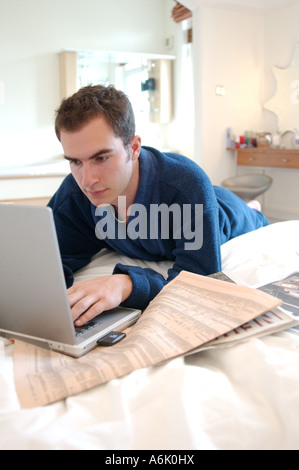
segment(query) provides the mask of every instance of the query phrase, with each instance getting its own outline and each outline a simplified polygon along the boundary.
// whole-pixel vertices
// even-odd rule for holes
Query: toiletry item
[[[269,148],[272,142],[272,137],[271,133],[262,131],[259,131],[257,137],[258,147],[263,148]]]
[[[273,149],[277,149],[280,148],[280,144],[281,138],[279,134],[278,133],[274,133],[272,137],[272,147]]]
[[[245,137],[245,145],[248,147],[252,147],[252,143],[253,133],[252,131],[245,131],[244,135]]]
[[[230,149],[234,149],[235,147],[235,137],[233,133],[231,128],[228,128],[227,131],[226,135],[227,141],[227,148]]]

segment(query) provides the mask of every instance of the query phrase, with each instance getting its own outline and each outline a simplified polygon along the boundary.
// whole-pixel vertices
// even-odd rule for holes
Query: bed
[[[12,354],[14,345],[0,338],[0,450],[30,449],[47,450],[173,450],[237,450],[272,449],[299,450],[299,330],[291,329],[261,338],[253,338],[243,343],[226,348],[206,350],[184,358],[180,357],[161,365],[136,371],[126,376],[64,400],[47,406],[28,410],[21,409],[14,385]],[[299,270],[299,220],[274,224],[231,241],[222,247],[223,271],[232,273],[244,283],[253,287],[275,281]],[[106,251],[96,256],[88,267],[77,273],[76,281],[110,273],[117,262],[151,267],[165,274],[170,263],[147,263],[134,260]]]

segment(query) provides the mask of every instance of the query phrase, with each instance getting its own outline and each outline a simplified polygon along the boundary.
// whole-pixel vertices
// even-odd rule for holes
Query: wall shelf
[[[227,149],[237,152],[237,165],[240,166],[265,167],[272,168],[299,169],[299,150],[291,149],[282,149],[260,148],[246,148],[242,149]]]

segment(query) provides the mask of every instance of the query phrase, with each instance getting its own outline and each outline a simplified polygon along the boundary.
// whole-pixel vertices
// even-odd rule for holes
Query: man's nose
[[[99,179],[98,175],[94,166],[89,162],[83,164],[82,173],[82,183],[84,187],[84,188],[89,189],[93,188],[94,184],[98,183]]]

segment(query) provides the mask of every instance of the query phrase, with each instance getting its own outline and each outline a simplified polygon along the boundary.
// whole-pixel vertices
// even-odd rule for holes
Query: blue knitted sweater
[[[129,274],[133,283],[133,291],[130,297],[124,302],[123,306],[144,309],[154,297],[158,294],[165,284],[175,278],[180,271],[184,270],[204,275],[212,274],[221,270],[221,257],[220,248],[223,243],[242,234],[258,229],[268,224],[267,219],[259,212],[250,208],[239,198],[224,188],[214,187],[205,173],[199,166],[189,159],[180,155],[171,153],[162,153],[153,148],[143,147],[139,158],[140,166],[140,181],[134,205],[148,209],[146,225],[142,230],[137,222],[142,222],[137,211],[129,220],[128,231],[131,221],[131,237],[123,233],[124,228],[113,218],[115,226],[115,235],[109,238],[99,235],[96,231],[96,226],[105,216],[107,221],[107,212],[96,216],[96,209],[79,188],[72,175],[68,175],[49,204],[53,211],[67,286],[72,286],[74,272],[88,264],[93,256],[105,248],[133,258],[151,261],[169,260],[174,262],[173,267],[169,270],[167,279],[153,270],[119,264],[115,266],[113,274]],[[172,222],[175,217],[170,214],[167,237],[161,235],[161,222],[152,233],[150,225],[154,221],[150,216],[150,208],[163,205],[181,210],[183,224],[183,213],[192,220],[188,231],[179,228],[179,233]],[[195,236],[201,234],[200,246]],[[195,210],[201,204],[202,212]],[[193,246],[190,237],[194,234]],[[132,236],[132,225],[136,236]],[[182,212],[187,206],[190,211]]]

